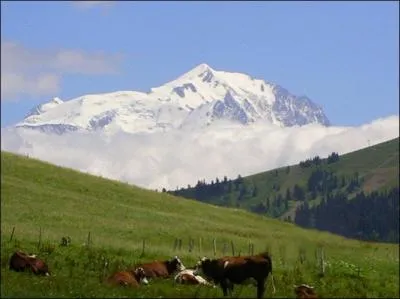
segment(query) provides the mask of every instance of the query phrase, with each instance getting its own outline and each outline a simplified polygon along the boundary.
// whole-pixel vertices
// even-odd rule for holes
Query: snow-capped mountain
[[[31,110],[24,120],[15,126],[32,128],[61,134],[68,131],[94,131],[99,130],[106,133],[111,133],[122,131],[130,133],[163,131],[175,128],[200,128],[211,124],[217,120],[226,120],[245,125],[261,120],[281,127],[300,126],[312,123],[316,123],[328,126],[329,122],[322,109],[308,98],[304,96],[299,97],[291,94],[284,88],[244,74],[217,71],[205,64],[201,64],[178,78],[159,87],[153,88],[147,93],[131,91],[121,91],[104,94],[87,95],[66,101],[56,98]]]

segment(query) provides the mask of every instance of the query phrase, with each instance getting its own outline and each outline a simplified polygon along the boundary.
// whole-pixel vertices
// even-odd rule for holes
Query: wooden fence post
[[[174,251],[176,251],[178,246],[178,238],[175,238],[174,243]]]
[[[179,239],[178,241],[179,251],[181,251],[182,245],[182,239]]]
[[[213,242],[213,246],[214,256],[216,256],[216,240],[214,237]]]
[[[321,248],[321,259],[320,263],[321,267],[321,275],[324,276],[325,274],[325,256],[324,251],[322,246]]]
[[[42,235],[42,230],[40,226],[39,229],[39,238],[37,248],[38,246],[38,250],[40,250]]]
[[[325,274],[325,259],[323,247],[319,247],[321,248],[317,248],[315,252],[316,254],[317,261],[319,268],[319,274],[320,276],[324,276]]]
[[[235,250],[233,241],[231,241],[232,257],[233,256],[235,256]]]
[[[103,280],[106,276],[106,274],[108,267],[108,259],[105,257],[104,256],[103,263],[103,274],[102,278]]]
[[[145,253],[145,239],[143,239],[142,242],[142,251],[141,256],[143,257]]]
[[[228,244],[225,242],[224,241],[223,250],[223,254],[225,257],[227,250]]]
[[[202,252],[202,239],[203,238],[199,237],[199,253],[201,256]]]
[[[304,248],[302,247],[299,248],[298,258],[301,264],[303,264],[306,260],[306,252]]]
[[[91,239],[91,234],[89,230],[87,240],[87,247],[91,246],[90,245]]]
[[[189,238],[189,252],[193,252],[192,251],[194,247],[194,238],[193,240],[190,236]]]
[[[15,226],[14,225],[10,238],[9,242],[10,241],[11,242],[13,238],[15,230]]]

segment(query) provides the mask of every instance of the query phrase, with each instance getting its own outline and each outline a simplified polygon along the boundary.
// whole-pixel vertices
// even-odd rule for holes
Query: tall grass
[[[399,297],[399,254],[397,245],[361,242],[340,237],[331,234],[298,228],[292,224],[264,218],[244,211],[212,206],[151,191],[53,166],[48,164],[2,152],[1,185],[1,297],[135,297],[139,298],[170,297],[212,298],[222,296],[221,288],[198,287],[177,285],[170,279],[152,281],[150,285],[135,289],[112,287],[105,284],[103,279],[114,271],[125,268],[138,262],[169,258],[179,254],[186,266],[193,266],[200,256],[214,256],[214,243],[217,257],[234,253],[243,255],[249,253],[249,243],[254,245],[254,254],[267,249],[272,253],[274,279],[277,292],[272,296],[270,279],[268,279],[266,297],[294,297],[292,284],[303,283],[314,285],[321,297]],[[35,277],[30,273],[16,273],[8,270],[8,259],[16,248],[35,253],[45,259],[53,273],[52,277]],[[242,298],[255,297],[256,291],[254,286],[235,287],[235,296]],[[324,253],[325,274],[321,276],[321,262],[316,253],[322,246]],[[62,236],[71,236],[71,246],[59,246]],[[176,246],[176,239],[180,239],[181,246]],[[88,235],[90,231],[90,241],[88,246]]]
[[[131,297],[140,298],[171,297],[209,298],[222,297],[222,293],[219,287],[215,289],[205,286],[187,286],[175,284],[171,278],[154,280],[147,286],[143,286],[137,289],[110,286],[105,283],[105,278],[115,271],[125,269],[137,263],[157,259],[169,258],[176,254],[180,256],[187,267],[194,265],[198,257],[195,253],[184,250],[177,252],[163,246],[159,247],[153,246],[142,256],[140,251],[133,252],[123,248],[116,249],[99,246],[72,245],[67,247],[62,247],[54,241],[45,240],[39,249],[36,242],[25,242],[16,238],[12,241],[3,240],[1,256],[2,260],[1,270],[2,278],[1,297],[103,297]],[[273,271],[276,293],[272,295],[271,278],[267,282],[267,292],[265,297],[294,297],[292,284],[307,283],[313,285],[321,297],[344,297],[371,298],[384,297],[393,298],[399,296],[398,275],[398,256],[387,248],[388,255],[385,260],[376,259],[372,262],[367,256],[355,263],[349,257],[345,259],[331,255],[327,255],[324,261],[326,268],[324,277],[320,275],[320,261],[316,256],[311,247],[306,248],[298,246],[295,248],[277,243],[270,246],[273,259]],[[18,273],[9,271],[7,262],[13,251],[20,247],[28,252],[37,252],[50,266],[53,277],[35,277],[30,273]],[[253,285],[235,286],[234,297],[243,298],[255,297],[256,289]],[[212,244],[204,251],[210,255],[213,251]],[[217,256],[223,256],[222,247],[217,252]]]

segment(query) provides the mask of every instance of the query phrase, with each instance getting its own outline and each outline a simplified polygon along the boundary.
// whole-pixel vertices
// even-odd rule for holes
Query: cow
[[[237,256],[225,257],[217,259],[211,259],[204,257],[197,263],[196,269],[201,270],[207,278],[212,279],[217,284],[221,286],[224,296],[228,296],[228,290],[232,295],[234,284],[242,284],[246,282],[252,277],[256,282],[257,288],[257,298],[262,299],[265,291],[265,283],[268,276],[271,273],[272,284],[273,288],[273,293],[275,293],[275,289],[272,272],[272,261],[270,255],[265,252],[256,255],[248,256]]]
[[[298,286],[296,285],[292,286],[294,287],[294,291],[296,295],[296,298],[301,299],[307,299],[305,298],[313,299],[317,299],[318,297],[314,290],[314,287],[310,286],[306,284],[302,284]]]
[[[9,261],[9,269],[14,271],[21,272],[30,269],[33,273],[37,275],[41,275],[50,276],[50,272],[45,262],[37,257],[36,255],[28,254],[19,250],[12,255]]]
[[[181,271],[174,277],[174,281],[181,284],[186,284],[195,285],[199,284],[204,285],[211,286],[215,287],[216,286],[210,283],[198,274],[196,270],[192,269],[186,269],[182,271]]]
[[[142,284],[148,285],[148,281],[145,276],[145,273],[143,268],[139,267],[133,271],[120,271],[115,273],[108,278],[107,281],[109,284],[116,285],[135,287],[139,287],[141,283]]]
[[[155,261],[136,265],[136,267],[142,267],[144,270],[146,278],[150,279],[153,278],[164,278],[168,277],[177,271],[181,271],[186,269],[181,260],[176,256],[170,260],[160,261]]]

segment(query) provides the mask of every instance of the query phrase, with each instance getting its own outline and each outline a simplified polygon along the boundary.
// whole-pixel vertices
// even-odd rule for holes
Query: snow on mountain
[[[262,120],[281,127],[300,126],[313,123],[329,126],[329,122],[322,109],[306,97],[297,97],[278,85],[272,84],[259,79],[254,79],[247,75],[214,70],[206,64],[201,64],[178,78],[163,85],[152,89],[149,93],[130,91],[121,91],[103,94],[97,94],[87,95],[66,101],[56,98],[31,110],[25,119],[16,125],[18,127],[33,128],[48,132],[54,132],[60,134],[71,131],[100,131],[110,134],[122,131],[129,133],[166,131],[175,128],[188,128],[203,127],[211,124],[218,120],[225,120],[246,125]]]
[[[39,105],[35,107],[30,111],[26,117],[26,118],[31,116],[38,115],[44,113],[52,108],[56,107],[58,105],[63,103],[63,102],[60,98],[56,97],[49,102]]]

